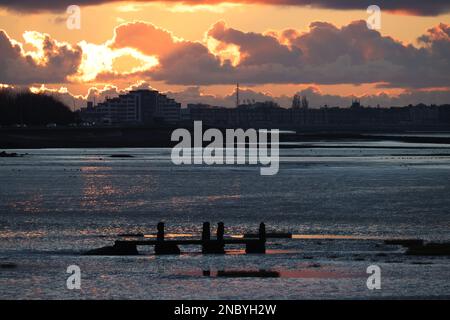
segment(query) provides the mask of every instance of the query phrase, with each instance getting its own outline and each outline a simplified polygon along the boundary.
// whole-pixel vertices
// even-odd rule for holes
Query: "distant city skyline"
[[[273,101],[285,108],[290,108],[294,95],[307,96],[311,108],[318,108],[325,105],[346,107],[351,105],[352,100],[359,99],[364,106],[375,106],[379,105],[383,107],[414,105],[419,103],[440,105],[449,103],[450,99],[450,91],[445,90],[429,91],[428,90],[407,92],[392,96],[384,93],[358,95],[354,94],[350,95],[326,94],[322,92],[317,86],[309,86],[290,95],[281,95],[277,96],[273,95],[269,92],[259,92],[250,86],[244,86],[240,84],[240,101],[253,100],[262,102],[265,101]],[[143,82],[139,82],[129,87],[121,89],[113,85],[109,85],[102,88],[93,87],[84,95],[74,95],[65,88],[54,90],[44,87],[33,87],[31,92],[49,94],[59,99],[72,109],[79,109],[86,106],[87,102],[101,103],[107,98],[113,98],[133,90],[142,89],[159,90],[153,87],[149,83]],[[183,109],[190,103],[201,103],[226,107],[231,108],[235,107],[236,101],[235,88],[231,87],[229,93],[222,95],[218,95],[209,93],[199,86],[189,86],[179,91],[160,91],[169,97],[174,99],[181,103]]]
[[[107,97],[104,102],[96,104],[90,100],[77,114],[79,119],[83,124],[97,126],[134,126],[175,125],[189,126],[198,121],[212,127],[229,128],[283,128],[288,130],[328,128],[343,129],[347,128],[369,130],[384,128],[432,128],[437,129],[448,128],[450,121],[450,104],[440,105],[430,105],[420,104],[381,108],[379,104],[375,106],[364,106],[358,98],[353,99],[350,106],[346,105],[326,104],[318,108],[309,108],[310,104],[306,95],[295,94],[289,107],[282,107],[274,101],[257,101],[253,99],[240,99],[240,87],[237,83],[235,94],[235,108],[228,108],[222,105],[213,105],[205,103],[188,103],[186,109],[181,109],[180,103],[164,94],[152,89],[136,89],[113,98]]]

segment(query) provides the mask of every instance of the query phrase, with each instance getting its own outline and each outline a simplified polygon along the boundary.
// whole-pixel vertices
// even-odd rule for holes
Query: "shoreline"
[[[171,141],[171,134],[177,127],[111,127],[77,128],[60,127],[62,128],[0,128],[0,149],[30,149],[53,148],[168,148],[176,145],[179,141]],[[415,135],[411,135],[411,131],[398,132],[386,131],[364,131],[358,130],[350,131],[322,128],[325,130],[280,132],[280,148],[289,148],[314,147],[297,145],[296,143],[327,141],[387,141],[413,143],[450,144],[450,137],[438,137],[430,136],[430,130],[424,131],[414,131]],[[448,134],[450,131],[435,131],[436,134],[443,133]],[[190,132],[193,128],[186,127]],[[204,142],[205,147],[210,142]],[[426,134],[420,137],[421,132]]]

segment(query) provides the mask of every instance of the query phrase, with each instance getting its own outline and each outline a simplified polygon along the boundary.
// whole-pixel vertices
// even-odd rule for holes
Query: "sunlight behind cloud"
[[[218,41],[212,37],[206,37],[205,41],[208,49],[211,53],[220,58],[221,63],[223,64],[228,60],[232,66],[236,66],[240,64],[241,58],[241,54],[239,48],[239,46],[231,44],[227,44]]]
[[[27,55],[31,56],[36,63],[40,64],[44,64],[45,62],[45,54],[44,49],[45,35],[41,33],[34,31],[26,31],[23,35],[23,37],[25,41],[25,43],[30,45],[35,49],[31,51],[25,51]]]
[[[150,69],[158,64],[158,58],[151,56],[147,56],[132,48],[111,49],[111,48],[105,45],[99,45],[88,43],[82,40],[79,44],[83,50],[83,58],[79,70],[79,74],[72,79],[76,81],[94,81],[98,74],[105,72],[115,72],[119,71],[114,68],[117,59],[123,60],[126,57],[133,58],[128,61],[129,66],[128,69],[126,63],[120,63],[120,71],[124,74],[129,74]]]

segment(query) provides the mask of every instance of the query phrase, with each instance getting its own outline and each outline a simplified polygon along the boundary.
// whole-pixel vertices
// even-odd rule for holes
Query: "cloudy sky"
[[[243,99],[275,100],[288,107],[293,94],[299,92],[308,96],[313,106],[327,105],[345,105],[354,97],[360,97],[365,104],[388,106],[422,102],[429,103],[450,103],[450,2],[446,0],[388,0],[384,1],[322,0],[199,0],[173,1],[61,0],[57,1],[43,0],[0,0],[0,85],[18,88],[26,87],[55,94],[68,103],[78,106],[95,97],[97,101],[135,87],[152,87],[165,92],[183,102],[203,102],[233,106],[233,93],[236,82],[241,83]],[[366,7],[376,3],[381,9],[381,28],[377,30],[368,29],[366,21],[370,16]],[[71,5],[78,5],[80,9],[80,29],[69,28],[77,19],[66,9]]]

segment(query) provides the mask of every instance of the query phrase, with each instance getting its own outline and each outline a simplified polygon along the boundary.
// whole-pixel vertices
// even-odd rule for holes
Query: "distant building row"
[[[362,127],[373,129],[385,126],[450,126],[450,105],[438,106],[427,106],[422,104],[414,106],[383,108],[361,107],[359,100],[354,100],[350,108],[330,107],[326,106],[318,109],[309,109],[307,100],[296,98],[291,109],[282,108],[273,102],[262,102],[243,105],[232,109],[201,104],[188,104],[188,109],[182,109],[182,119],[191,121],[200,120],[205,124],[213,127],[274,128],[329,127],[343,128]]]
[[[271,101],[261,102],[249,101],[245,104],[240,104],[235,108],[228,108],[203,104],[188,104],[186,109],[181,109],[181,104],[154,90],[135,90],[111,99],[107,99],[95,106],[90,102],[86,108],[82,108],[79,113],[82,121],[92,123],[118,125],[142,125],[190,123],[194,121],[201,121],[206,125],[225,128],[276,128],[327,127],[361,127],[372,128],[401,125],[410,126],[434,126],[439,125],[450,126],[450,105],[438,106],[428,106],[421,104],[416,106],[381,108],[362,107],[359,100],[354,100],[349,108],[330,107],[326,106],[319,108],[309,108],[309,103],[306,97],[294,96],[293,102],[290,109],[282,108],[276,103]]]
[[[87,107],[81,109],[79,113],[82,121],[110,125],[119,125],[147,124],[164,123],[173,124],[180,121],[180,114],[181,104],[163,94],[155,90],[135,90],[125,94],[120,95],[117,97],[105,100],[105,101],[94,106],[92,102],[88,102]]]

